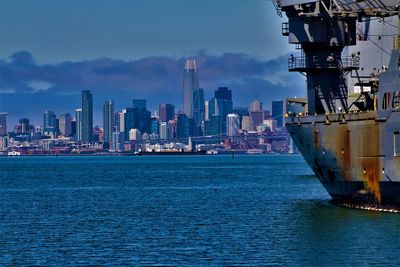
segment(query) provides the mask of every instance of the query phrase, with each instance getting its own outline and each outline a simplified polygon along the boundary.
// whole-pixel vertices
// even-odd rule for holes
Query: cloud
[[[117,108],[124,108],[130,105],[133,98],[148,98],[149,107],[153,109],[160,103],[173,103],[179,108],[181,104],[182,79],[183,69],[186,58],[154,57],[148,57],[131,61],[117,60],[109,58],[101,58],[93,60],[40,65],[36,63],[33,56],[27,51],[13,53],[8,60],[0,61],[0,111],[7,111],[16,120],[20,117],[30,117],[40,123],[44,109],[52,109],[58,113],[71,112],[80,105],[80,94],[82,89],[89,89],[93,91],[95,114],[101,114],[102,103],[108,99],[114,99]],[[206,98],[211,98],[215,89],[219,86],[228,86],[233,91],[234,105],[246,105],[256,96],[267,104],[273,99],[282,99],[288,96],[299,96],[304,95],[305,82],[302,76],[287,72],[287,57],[280,57],[268,61],[237,53],[228,53],[221,55],[212,55],[200,50],[195,57],[198,64],[200,84],[205,90]],[[102,117],[98,117],[95,121],[100,122]]]

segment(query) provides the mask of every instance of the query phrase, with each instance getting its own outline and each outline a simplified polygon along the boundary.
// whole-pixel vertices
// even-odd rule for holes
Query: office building
[[[124,133],[125,131],[125,119],[126,109],[124,109],[116,114],[116,121],[117,131],[120,132]]]
[[[185,113],[189,119],[193,117],[193,97],[194,91],[198,89],[199,87],[199,81],[197,69],[196,62],[194,59],[190,59],[186,61],[184,70],[183,79],[183,99],[182,103],[183,113]]]
[[[277,122],[277,127],[282,127],[284,126],[284,122],[285,106],[284,101],[280,100],[276,101],[272,101],[272,118],[276,120]]]
[[[159,121],[162,122],[167,122],[172,119],[174,118],[175,112],[175,106],[171,104],[160,104],[158,110]]]
[[[46,129],[57,129],[58,127],[57,122],[57,118],[54,112],[50,110],[46,110],[44,113],[44,119],[43,128]]]
[[[181,113],[183,114],[177,114],[176,127],[176,138],[179,140],[185,139],[189,137],[189,119],[186,114]]]
[[[252,123],[251,118],[250,116],[245,115],[243,116],[242,117],[242,123],[241,121],[242,126],[241,129],[248,132],[251,131],[253,131],[253,127]]]
[[[254,100],[250,102],[249,107],[249,112],[259,111],[262,110],[262,102],[260,102],[256,97]]]
[[[61,114],[59,117],[59,129],[61,134],[67,137],[71,135],[72,133],[72,118],[70,114],[68,113],[64,114]]]
[[[6,136],[8,133],[7,127],[8,113],[4,112],[0,112],[0,136]]]
[[[159,138],[162,140],[167,140],[169,139],[168,134],[169,130],[168,132],[168,123],[166,122],[160,122],[159,125]]]
[[[81,125],[82,129],[82,142],[84,143],[88,143],[92,142],[93,138],[93,98],[92,93],[88,90],[82,90],[82,121]]]
[[[103,106],[103,132],[104,148],[109,148],[112,142],[112,134],[114,130],[114,102],[111,100],[106,100]]]
[[[76,135],[75,137],[78,142],[82,141],[82,109],[80,108],[76,109],[75,108],[75,112],[76,130]]]
[[[138,108],[139,110],[143,109],[147,109],[147,106],[146,99],[133,99],[132,102],[132,107],[134,108]]]
[[[251,111],[250,114],[252,122],[254,127],[256,127],[261,124],[263,123],[264,119],[264,111],[260,110],[256,111]]]
[[[228,114],[227,117],[227,135],[231,137],[236,136],[238,135],[239,131],[240,123],[240,119],[238,115],[236,114]]]
[[[19,121],[19,123],[20,133],[25,134],[29,133],[30,129],[30,122],[28,118],[21,118]]]
[[[194,126],[196,127],[200,127],[203,120],[204,122],[205,118],[205,109],[204,90],[201,88],[199,88],[194,91],[193,100],[193,112]]]
[[[125,139],[128,140],[129,138],[129,131],[132,129],[138,129],[139,127],[139,109],[137,108],[126,108],[124,116],[124,127]]]

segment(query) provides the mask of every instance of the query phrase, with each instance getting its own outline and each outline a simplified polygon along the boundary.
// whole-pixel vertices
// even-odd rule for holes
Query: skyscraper
[[[68,113],[64,114],[61,114],[59,117],[59,129],[62,135],[67,136],[67,137],[71,135],[72,131],[72,119],[70,114]]]
[[[1,112],[0,115],[0,136],[6,136],[7,134],[7,121],[8,113],[4,112]]]
[[[232,96],[232,92],[226,87],[220,87],[215,91],[214,95],[215,97],[208,101],[208,116],[209,120],[211,120],[213,115],[218,115],[219,117],[220,123],[219,130],[220,128],[220,133],[226,133],[226,118],[228,114],[232,112],[233,107]],[[212,125],[215,125],[216,119],[217,118],[214,118],[214,123],[213,121]]]
[[[272,118],[276,120],[277,122],[277,127],[283,127],[284,125],[284,116],[285,110],[284,101],[280,100],[276,101],[272,101]]]
[[[75,137],[77,141],[82,141],[82,109],[80,108],[76,109],[75,108],[76,124],[76,135]]]
[[[187,118],[192,118],[193,116],[193,97],[194,91],[198,89],[199,87],[199,82],[197,69],[196,62],[194,59],[187,59],[186,62],[184,70],[183,81],[183,100],[182,104],[183,112],[184,113],[189,117]]]
[[[145,109],[147,108],[146,103],[146,99],[133,99],[132,102],[132,106],[133,108],[137,108],[141,110],[141,109]]]
[[[249,107],[249,112],[258,111],[262,110],[262,104],[256,97],[254,100],[250,102]]]
[[[105,101],[103,108],[103,124],[104,142],[104,146],[105,148],[109,148],[112,143],[112,135],[114,128],[114,102],[111,100],[107,100],[109,101]]]
[[[189,137],[189,120],[186,114],[179,114],[177,115],[176,126],[176,136],[178,140],[181,140]]]
[[[93,139],[93,98],[92,93],[88,90],[82,90],[82,142],[86,143],[90,143]]]
[[[56,116],[53,111],[49,110],[46,110],[44,113],[44,120],[43,127],[45,130],[48,129],[57,129],[57,120]]]
[[[124,115],[124,126],[125,140],[128,140],[129,138],[129,131],[132,129],[138,129],[139,127],[139,109],[137,108],[126,108],[126,111]]]
[[[194,91],[193,100],[193,111],[194,127],[199,128],[200,128],[202,121],[206,120],[205,119],[205,109],[204,92],[202,88],[199,88]]]
[[[167,122],[172,119],[174,118],[175,110],[175,106],[171,104],[163,104],[159,105],[158,113],[159,117],[159,121],[162,122]]]
[[[239,132],[240,120],[239,116],[236,114],[228,114],[227,117],[227,135],[231,137],[233,136],[237,136]]]
[[[21,118],[19,121],[21,132],[21,133],[25,134],[29,132],[30,124],[30,122],[28,118]]]

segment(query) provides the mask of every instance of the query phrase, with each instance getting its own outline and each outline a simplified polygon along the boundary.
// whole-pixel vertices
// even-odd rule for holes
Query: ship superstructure
[[[291,100],[287,109],[286,127],[298,149],[326,189],[335,201],[382,206],[386,205],[400,207],[400,49],[400,42],[398,24],[400,0],[316,0],[274,0],[278,13],[284,12],[288,18],[288,22],[282,25],[282,33],[300,51],[300,56],[291,56],[288,60],[289,71],[299,71],[307,77],[307,104],[296,105],[295,100]],[[371,29],[385,29],[385,27],[394,27],[376,36],[370,33]],[[299,106],[304,107],[301,113],[297,110]]]

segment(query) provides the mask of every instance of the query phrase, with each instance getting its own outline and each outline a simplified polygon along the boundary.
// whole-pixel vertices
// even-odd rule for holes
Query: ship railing
[[[341,57],[339,60],[334,58],[328,58],[322,61],[318,58],[307,59],[303,56],[299,57],[295,57],[291,56],[288,60],[288,67],[289,71],[300,71],[300,72],[313,70],[314,69],[341,69],[345,71],[355,70],[359,69],[359,57],[355,57],[351,56],[347,57]]]

